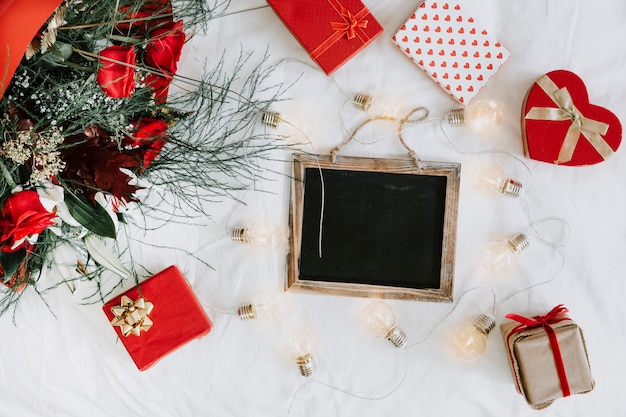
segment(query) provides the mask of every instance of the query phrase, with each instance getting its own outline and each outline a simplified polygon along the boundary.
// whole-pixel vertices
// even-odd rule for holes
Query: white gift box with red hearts
[[[428,74],[445,91],[461,103],[467,104],[487,82],[510,56],[508,51],[470,16],[465,15],[458,4],[449,2],[439,2],[426,0],[395,34],[392,39],[402,51]]]

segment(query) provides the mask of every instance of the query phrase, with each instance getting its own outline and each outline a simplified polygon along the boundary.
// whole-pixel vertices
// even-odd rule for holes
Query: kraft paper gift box
[[[461,103],[467,104],[506,61],[511,54],[505,48],[470,16],[466,15],[459,4],[453,2],[425,0],[402,26],[392,38],[396,45],[446,92]]]
[[[212,327],[211,322],[186,279],[176,266],[170,266],[131,289],[113,298],[103,306],[104,313],[111,322],[113,328],[140,371],[148,369],[164,356],[193,340],[209,333]]]
[[[582,330],[566,315],[567,309],[558,306],[545,316],[538,316],[530,319],[512,314],[506,316],[516,321],[501,324],[501,330],[515,382],[517,391],[522,394],[530,406],[536,409],[544,408],[552,404],[553,400],[571,395],[586,393],[593,389],[594,385]]]
[[[268,0],[269,4],[302,46],[326,74],[330,75],[352,57],[368,45],[383,32],[383,28],[360,0]]]

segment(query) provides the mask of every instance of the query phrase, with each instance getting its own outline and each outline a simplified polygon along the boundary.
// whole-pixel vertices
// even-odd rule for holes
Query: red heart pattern
[[[620,147],[622,136],[622,126],[615,114],[604,108],[590,103],[586,86],[580,77],[570,71],[558,70],[547,73],[538,79],[529,90],[522,108],[522,133],[526,157],[536,160],[566,166],[584,166],[600,163],[613,154]],[[569,120],[552,120],[544,115],[540,109],[564,109],[570,118],[571,109],[567,110],[560,106],[567,106],[563,100],[559,105],[559,98],[554,93],[559,90],[561,98],[564,90],[571,97],[577,120],[584,120],[579,134],[570,136],[571,142],[566,139],[573,123]],[[550,110],[551,115],[556,110]]]
[[[415,62],[438,84],[449,94],[461,103],[467,104],[489,80],[509,57],[511,53],[488,34],[486,30],[478,25],[472,17],[464,15],[459,5],[454,2],[425,0],[392,38],[401,50]],[[438,35],[433,38],[427,37],[428,33],[432,35],[434,31]],[[434,44],[438,45],[435,53],[430,48]],[[412,30],[410,36],[407,29],[415,27],[419,30]],[[429,58],[424,65],[425,54]],[[442,80],[449,81],[444,84]],[[454,83],[448,82],[454,79]]]

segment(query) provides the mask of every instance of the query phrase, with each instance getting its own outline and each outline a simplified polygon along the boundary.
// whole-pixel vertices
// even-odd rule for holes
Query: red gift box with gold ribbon
[[[360,0],[268,0],[269,4],[286,26],[328,76],[332,73],[381,34],[384,30]]]
[[[170,266],[131,289],[113,298],[103,306],[103,310],[138,369],[142,371],[148,369],[164,356],[193,340],[211,332],[212,324],[186,279],[176,266]]]
[[[514,314],[506,315],[514,322],[502,323],[501,329],[518,393],[522,394],[532,408],[539,409],[549,406],[556,399],[572,395],[586,393],[592,390],[594,385],[582,330],[565,314],[569,311],[562,305],[558,305],[545,315],[528,318]]]
[[[583,166],[596,164],[604,161],[618,150],[622,139],[622,126],[617,116],[607,109],[591,103],[583,80],[574,73],[564,70],[556,70],[541,76],[530,88],[522,108],[522,131],[525,152],[528,157],[535,160],[567,166]]]

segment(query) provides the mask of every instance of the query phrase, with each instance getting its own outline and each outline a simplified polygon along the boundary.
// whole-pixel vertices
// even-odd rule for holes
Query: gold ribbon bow
[[[587,118],[576,108],[569,92],[565,87],[559,88],[546,74],[536,82],[559,108],[537,107],[530,108],[524,119],[561,121],[562,120],[571,120],[571,124],[568,130],[555,164],[560,164],[565,163],[571,160],[581,134],[582,134],[599,154],[605,159],[612,155],[613,151],[609,145],[605,142],[602,136],[608,131],[609,125],[606,123]]]
[[[132,333],[136,336],[140,336],[141,330],[147,331],[152,327],[153,323],[148,316],[154,307],[152,303],[144,300],[144,298],[139,298],[133,302],[128,296],[122,296],[120,305],[112,307],[111,311],[115,316],[111,321],[112,326],[120,326],[122,334],[125,337]]]
[[[331,26],[333,30],[338,31],[345,32],[348,39],[353,39],[356,35],[355,31],[356,27],[364,29],[367,28],[368,21],[364,19],[359,19],[354,16],[349,10],[342,6],[340,13],[346,20],[345,22],[331,22]]]

